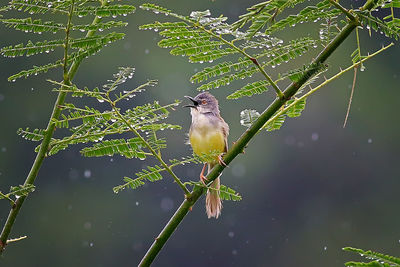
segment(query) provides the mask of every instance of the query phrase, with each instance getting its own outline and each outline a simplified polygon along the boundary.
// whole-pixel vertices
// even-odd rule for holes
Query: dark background
[[[397,45],[366,63],[366,71],[359,73],[347,128],[342,128],[353,78],[352,71],[308,99],[307,106],[301,117],[287,120],[280,131],[262,133],[252,140],[245,154],[237,157],[222,176],[222,182],[240,192],[243,197],[241,202],[224,202],[223,214],[218,220],[206,218],[204,207],[204,198],[199,201],[168,242],[155,261],[153,266],[342,266],[345,261],[359,257],[340,250],[347,245],[379,251],[399,256],[400,236],[398,205],[400,201],[398,118],[399,81],[400,77],[399,61],[400,51]],[[36,182],[36,190],[25,203],[13,229],[11,238],[27,235],[28,239],[9,245],[0,262],[0,266],[135,266],[183,199],[180,190],[166,173],[163,181],[134,190],[126,190],[114,195],[112,187],[121,184],[123,176],[131,176],[148,162],[125,159],[119,156],[100,158],[82,158],[79,151],[83,146],[75,146],[45,160]],[[165,104],[198,93],[188,79],[195,71],[204,65],[188,63],[186,58],[170,56],[167,50],[157,47],[158,35],[153,32],[137,30],[138,26],[163,18],[139,9],[135,14],[126,18],[129,22],[126,39],[110,46],[81,65],[75,80],[79,86],[100,86],[121,66],[132,66],[136,68],[136,75],[126,86],[132,88],[150,79],[158,79],[160,84],[131,102],[126,102],[126,106],[158,99]],[[16,136],[18,127],[45,128],[56,95],[45,78],[61,79],[60,71],[56,71],[9,83],[7,77],[34,64],[47,63],[61,56],[60,52],[48,55],[0,60],[0,189],[6,193],[11,185],[22,184],[33,162],[35,144]],[[226,101],[225,97],[241,86],[241,81],[228,86],[212,91],[220,101],[222,115],[231,127],[229,142],[236,140],[245,129],[239,124],[239,112],[245,108],[255,108],[261,112],[273,99],[272,91],[257,97]],[[192,10],[210,9],[213,15],[225,14],[232,21],[254,2],[219,0],[215,1],[177,1],[159,3],[185,15]],[[183,125],[183,130],[165,133],[170,147],[163,153],[166,158],[191,154],[190,147],[183,144],[191,121],[188,110],[179,107],[167,121]],[[351,64],[350,55],[356,46],[354,33],[329,59],[330,69],[327,76],[338,71],[340,62],[345,67]],[[0,29],[0,47],[20,43],[37,36],[7,29],[2,25]],[[361,45],[363,53],[376,50],[391,41],[373,32],[371,38],[364,29],[361,33]],[[315,24],[304,24],[295,31],[279,32],[279,36],[286,39],[308,33],[316,38],[319,29]],[[202,166],[188,165],[175,169],[185,181],[197,179]],[[0,224],[4,224],[10,207],[7,201],[0,201]],[[300,59],[293,68],[306,63],[319,51],[315,50]],[[277,76],[276,70],[266,68],[267,72]],[[84,104],[99,107],[99,103],[89,102]],[[352,1],[356,7],[365,1]]]

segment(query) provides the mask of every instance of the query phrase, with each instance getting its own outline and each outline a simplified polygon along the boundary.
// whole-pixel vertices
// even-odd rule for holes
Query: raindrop
[[[91,171],[87,169],[84,171],[84,177],[86,178],[90,178],[91,176]]]
[[[103,103],[105,101],[102,99],[98,99],[98,102]]]
[[[323,250],[324,249],[325,252],[327,250],[327,246],[324,246]]]
[[[228,234],[229,237],[232,238],[233,238],[235,234],[233,233],[235,232],[230,231]]]
[[[93,225],[89,222],[85,222],[83,226],[85,230],[91,230],[92,226]]]
[[[161,209],[165,212],[167,212],[173,209],[174,205],[174,203],[172,199],[168,197],[166,197],[162,199],[160,205]]]
[[[312,133],[311,137],[312,141],[317,141],[319,138],[319,134],[317,133]]]
[[[369,145],[370,144],[372,143],[372,139],[370,137],[368,140]]]
[[[6,147],[2,147],[1,150],[1,152],[6,152],[7,150],[7,148]]]
[[[145,49],[145,54],[149,54],[149,49]]]
[[[139,204],[139,202],[137,200],[135,204],[136,204],[137,207]]]
[[[231,172],[232,170],[232,175],[236,177],[242,177],[244,176],[246,172],[246,168],[243,164],[239,163],[238,163],[234,165],[233,166]]]

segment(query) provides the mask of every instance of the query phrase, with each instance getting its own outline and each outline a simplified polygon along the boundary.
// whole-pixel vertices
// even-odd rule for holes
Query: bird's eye
[[[206,100],[202,100],[201,102],[203,105],[207,104],[207,101]]]

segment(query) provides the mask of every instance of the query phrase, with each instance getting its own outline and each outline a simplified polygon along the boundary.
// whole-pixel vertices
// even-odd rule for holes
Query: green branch
[[[331,77],[312,89],[300,97],[295,99],[291,104],[282,109],[277,113],[270,119],[268,121],[263,128],[264,128],[273,121],[280,116],[284,114],[298,103],[303,100],[304,100],[325,86],[329,83],[335,80],[344,74],[351,70],[355,68],[360,64],[384,51],[394,45],[394,43],[392,43],[371,54],[367,56],[361,60],[356,63],[355,63]]]
[[[266,72],[262,66],[258,63],[257,59],[253,57],[248,54],[243,50],[239,48],[231,42],[228,41],[223,38],[219,35],[218,35],[202,26],[201,27],[196,24],[193,25],[213,36],[237,51],[253,62],[255,64],[262,74],[267,80],[274,89],[276,93],[279,98],[283,98],[284,96],[282,92],[279,88],[278,86]]]
[[[184,192],[185,196],[190,194],[189,190],[186,187],[182,182],[176,175],[172,170],[164,161],[161,157],[150,145],[141,135],[135,128],[133,128],[131,124],[123,117],[115,106],[115,102],[113,102],[109,99],[108,99],[110,103],[113,107],[113,109],[122,122],[123,121],[130,130],[132,132],[139,138],[151,153],[158,160],[168,173],[172,176],[174,180],[181,188]]]
[[[41,145],[30,171],[23,185],[33,184],[36,178],[48,150],[50,142],[55,130],[55,123],[52,121],[59,118],[62,109],[59,106],[63,105],[67,92],[59,92],[53,108],[53,110],[47,125]],[[0,255],[2,254],[8,241],[7,241],[18,214],[27,196],[20,196],[15,202],[11,209],[8,217],[5,223],[0,236]],[[82,60],[83,59],[77,59],[73,63],[64,77],[64,83],[66,80],[66,76],[69,83],[72,80],[78,69]],[[101,18],[96,16],[90,25],[95,25],[100,22]],[[90,37],[96,34],[94,30],[87,31],[86,37]],[[70,22],[66,30],[66,35],[69,35]],[[108,1],[102,1],[102,6],[108,5]],[[74,10],[71,8],[68,20],[70,21],[71,12]],[[66,59],[68,55],[66,53],[63,58]],[[68,62],[65,60],[64,65]],[[66,36],[66,43],[68,39]],[[64,84],[68,86],[71,84]],[[67,53],[67,49],[64,51]]]
[[[229,150],[223,159],[227,166],[236,156],[243,152],[250,141],[273,115],[302,87],[318,70],[314,68],[311,68],[302,75],[297,82],[294,82],[286,88],[286,89],[283,93],[284,97],[275,99],[274,101],[246,131],[242,135]],[[153,261],[172,234],[191,208],[197,201],[203,193],[204,189],[200,187],[193,190],[186,198],[169,221],[156,239],[140,262],[139,266],[149,266]],[[350,34],[357,27],[358,23],[354,21],[350,21],[342,30],[321,52],[313,61],[311,65],[318,65],[324,63],[327,59],[342,43]],[[221,173],[224,170],[225,166],[217,164],[207,176],[207,181],[210,182],[216,179]],[[371,0],[370,0],[364,5],[363,9],[371,9],[375,3]]]

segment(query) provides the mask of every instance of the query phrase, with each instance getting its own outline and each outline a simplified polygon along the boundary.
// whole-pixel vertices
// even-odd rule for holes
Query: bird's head
[[[219,115],[219,111],[218,102],[216,98],[214,96],[207,92],[202,92],[195,97],[185,96],[188,99],[192,102],[190,105],[186,105],[183,107],[190,107],[192,111],[192,115],[194,111],[203,114],[208,113],[212,113],[215,115]]]

